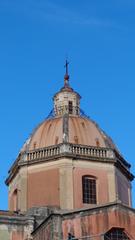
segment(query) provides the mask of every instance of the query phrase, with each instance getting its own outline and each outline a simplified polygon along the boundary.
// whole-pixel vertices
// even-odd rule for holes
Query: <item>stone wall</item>
[[[0,240],[30,240],[31,238],[31,233],[33,230],[34,223],[34,219],[33,217],[29,217],[17,214],[17,213],[7,211],[4,211],[0,212]]]
[[[93,240],[99,240],[104,239],[104,234],[112,228],[122,228],[131,240],[135,240],[135,210],[123,205],[120,203],[111,203],[113,204],[104,205],[89,209],[82,209],[70,212],[64,212],[60,211],[56,213],[51,214],[51,216],[42,223],[33,233],[33,240],[67,240],[68,234],[70,233],[78,239],[80,239],[86,236],[94,236]]]

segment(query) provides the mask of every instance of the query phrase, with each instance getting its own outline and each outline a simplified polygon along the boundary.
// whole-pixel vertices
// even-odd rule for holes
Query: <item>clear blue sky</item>
[[[0,0],[0,134],[1,138],[0,145],[0,209],[7,209],[7,188],[4,183],[9,168],[15,159],[22,145],[35,126],[44,119],[52,108],[52,96],[63,84],[64,67],[65,56],[68,54],[70,61],[70,81],[73,88],[79,92],[82,97],[81,106],[89,116],[98,122],[101,127],[110,135],[119,148],[123,155],[132,165],[132,171],[135,175],[135,65],[135,0],[115,0],[111,1],[105,0],[70,0],[66,1],[58,0]],[[133,183],[133,201],[135,207],[135,183]]]

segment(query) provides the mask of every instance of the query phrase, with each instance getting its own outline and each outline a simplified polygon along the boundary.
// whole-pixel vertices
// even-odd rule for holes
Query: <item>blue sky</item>
[[[7,209],[7,187],[3,184],[9,168],[15,159],[23,143],[35,127],[39,123],[47,116],[52,107],[52,96],[63,85],[64,65],[65,58],[67,53],[70,61],[69,72],[70,70],[70,81],[73,88],[79,92],[82,97],[81,108],[103,128],[112,138],[124,156],[132,165],[132,171],[135,175],[135,162],[134,158],[135,142],[135,64],[135,0],[115,0],[111,1],[105,0],[70,0],[66,1],[58,0],[19,0],[0,0],[0,105],[0,132],[1,136],[0,157],[0,209]],[[135,207],[135,184],[133,181],[133,202]]]

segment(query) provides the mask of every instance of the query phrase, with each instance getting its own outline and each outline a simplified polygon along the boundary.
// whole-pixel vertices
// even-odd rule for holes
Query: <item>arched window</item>
[[[82,179],[82,187],[83,199],[83,203],[90,204],[95,204],[97,203],[96,184],[96,178],[91,176],[83,176]]]
[[[75,136],[74,137],[75,144],[78,144],[78,138],[79,137]]]
[[[104,239],[105,240],[130,240],[130,239],[126,234],[123,229],[119,228],[113,228],[105,234]]]
[[[96,146],[99,147],[100,147],[100,143],[98,138],[94,139],[96,140]]]
[[[18,209],[18,190],[16,188],[13,193],[13,211],[17,211]]]
[[[74,102],[70,101],[69,100],[68,105],[69,114],[72,114],[73,112],[73,103]]]
[[[33,144],[33,148],[36,149],[36,147],[37,143],[35,141]]]
[[[55,145],[59,144],[58,143],[59,138],[60,137],[56,136],[55,141]]]

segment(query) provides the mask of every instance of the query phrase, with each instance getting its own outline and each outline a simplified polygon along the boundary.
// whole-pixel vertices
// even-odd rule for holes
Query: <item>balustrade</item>
[[[53,147],[41,149],[35,151],[31,151],[27,153],[27,160],[30,161],[28,160],[33,160],[38,159],[45,158],[57,155],[60,153],[60,148],[59,146],[57,147]]]
[[[71,144],[73,145],[71,145],[72,147],[72,153],[78,155],[83,155],[95,157],[106,158],[107,156],[107,151],[109,150],[105,149],[101,148],[101,149],[94,147],[79,146]]]
[[[34,150],[27,153],[27,160],[33,160],[45,158],[52,157],[60,154],[65,152],[70,154],[74,154],[76,155],[92,157],[103,158],[108,158],[109,156],[108,152],[109,154],[110,149],[100,148],[87,146],[71,144],[67,144],[70,146],[71,151],[69,152],[66,150],[61,152],[60,149],[60,148],[62,144],[58,144],[60,145],[48,147],[41,149]]]

